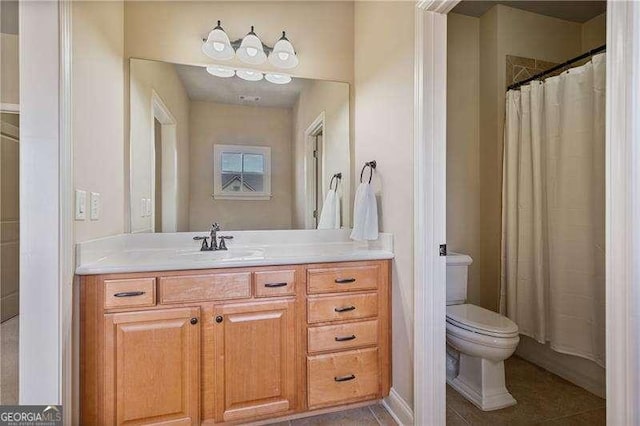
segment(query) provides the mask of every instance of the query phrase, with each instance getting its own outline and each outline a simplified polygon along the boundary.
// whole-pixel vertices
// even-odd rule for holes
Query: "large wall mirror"
[[[316,229],[329,188],[335,189],[341,205],[335,212],[337,219],[332,227],[349,227],[350,188],[351,184],[349,102],[349,85],[345,83],[294,78],[288,84],[277,84],[266,80],[250,81],[234,76],[224,78],[211,75],[205,67],[136,59],[130,59],[130,215],[132,232],[175,232],[207,230],[212,222],[218,222],[227,230]]]

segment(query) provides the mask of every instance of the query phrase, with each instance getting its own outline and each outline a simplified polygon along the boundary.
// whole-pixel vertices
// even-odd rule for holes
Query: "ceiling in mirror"
[[[349,85],[345,83],[295,78],[287,84],[275,84],[265,79],[250,82],[235,75],[225,78],[211,75],[205,67],[136,59],[130,60],[130,212],[132,232],[205,232],[213,222],[219,222],[224,230],[285,229],[305,229],[350,227],[351,182],[349,104]],[[320,221],[326,200],[330,199],[331,221]]]
[[[176,70],[191,100],[222,103],[227,104],[249,105],[267,107],[293,108],[301,92],[309,80],[293,78],[290,83],[285,85],[277,85],[265,80],[253,82],[244,80],[236,77],[222,78],[210,75],[205,68],[186,65],[175,65]]]

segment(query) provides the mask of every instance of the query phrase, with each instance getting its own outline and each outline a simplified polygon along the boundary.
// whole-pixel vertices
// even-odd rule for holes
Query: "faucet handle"
[[[208,243],[208,236],[196,236],[192,238],[194,239],[192,240],[199,241],[197,240],[202,240],[201,251],[207,251],[210,249]]]
[[[219,250],[227,250],[226,243],[225,241],[231,239],[233,239],[233,236],[221,236],[219,237],[220,241],[219,246]]]
[[[221,228],[220,227],[219,223],[215,222],[211,225],[211,230],[214,231],[220,231]]]

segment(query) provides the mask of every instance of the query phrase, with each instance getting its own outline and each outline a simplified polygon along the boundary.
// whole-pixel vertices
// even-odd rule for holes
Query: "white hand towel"
[[[377,201],[372,186],[368,183],[361,183],[357,189],[354,202],[354,226],[350,238],[357,241],[374,240],[378,239],[378,222]]]
[[[323,205],[322,210],[318,224],[318,229],[339,229],[341,224],[340,217],[340,198],[335,189],[329,189]]]

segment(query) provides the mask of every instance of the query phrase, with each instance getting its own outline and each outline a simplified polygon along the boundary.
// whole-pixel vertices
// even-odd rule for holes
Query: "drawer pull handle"
[[[114,297],[132,297],[144,295],[146,293],[143,291],[131,291],[127,292],[119,292],[114,294]]]
[[[341,307],[337,307],[333,310],[336,312],[339,313],[345,312],[352,311],[356,309],[356,307],[352,305],[352,306]]]
[[[337,336],[335,337],[335,341],[338,342],[348,341],[356,339],[356,336],[354,335],[350,335],[352,336]]]
[[[338,376],[334,377],[334,380],[337,382],[343,382],[352,380],[356,378],[356,376],[352,374],[344,376]]]
[[[354,278],[337,278],[333,281],[338,284],[346,284],[355,282],[357,280]]]
[[[281,282],[277,283],[266,283],[264,286],[268,288],[274,288],[287,286],[288,283],[286,282]]]

